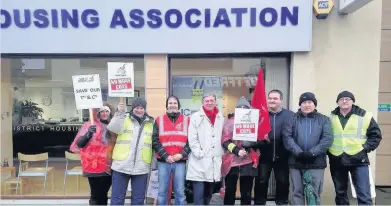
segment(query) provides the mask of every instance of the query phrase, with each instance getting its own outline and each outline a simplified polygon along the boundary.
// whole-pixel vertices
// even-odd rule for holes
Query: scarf
[[[205,113],[212,125],[214,125],[216,117],[219,111],[217,107],[213,107],[215,108],[211,111],[204,108],[206,107],[202,106],[202,110],[203,109]]]

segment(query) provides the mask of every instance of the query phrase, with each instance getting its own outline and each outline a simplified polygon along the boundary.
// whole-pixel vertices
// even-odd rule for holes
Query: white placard
[[[236,108],[235,111],[234,123],[233,140],[253,141],[257,141],[258,124],[259,118],[259,110],[257,109],[250,109]]]
[[[112,97],[134,97],[134,67],[133,63],[115,62],[108,62],[108,80],[109,96]]]
[[[81,75],[73,76],[72,75],[75,98],[76,106],[78,110],[81,109],[99,108],[103,106],[102,97],[99,74],[91,74],[89,75]]]
[[[131,184],[131,179],[129,179],[128,186],[127,190],[130,192],[132,191]]]
[[[158,170],[154,170],[153,172],[152,170],[150,177],[148,187],[147,193],[147,197],[154,198],[155,200],[158,196],[159,187],[158,176]],[[171,177],[166,177],[169,178]]]

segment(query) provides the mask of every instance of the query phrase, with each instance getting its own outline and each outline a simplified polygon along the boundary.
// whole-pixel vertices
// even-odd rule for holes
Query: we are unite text
[[[42,29],[47,28],[85,28],[94,29],[102,26],[108,28],[132,28],[137,29],[147,27],[154,29],[162,27],[174,28],[185,27],[193,28],[246,27],[269,27],[277,25],[284,26],[295,26],[299,24],[299,7],[282,7],[274,8],[269,7],[265,8],[226,8],[212,9],[208,8],[204,9],[190,8],[185,10],[174,9],[176,8],[166,10],[154,9],[143,10],[141,9],[132,9],[128,10],[122,9],[115,9],[107,16],[107,11],[99,12],[99,10],[91,9],[17,9],[9,10],[1,9],[1,14],[0,21],[2,29],[13,28],[28,28],[33,27]],[[101,17],[110,19],[102,21]],[[101,25],[103,21],[106,25]]]

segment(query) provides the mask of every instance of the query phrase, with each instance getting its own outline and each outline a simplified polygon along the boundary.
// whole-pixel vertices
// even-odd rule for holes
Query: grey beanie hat
[[[247,99],[243,96],[238,100],[238,101],[236,105],[236,109],[237,108],[241,106],[245,106],[249,108],[251,108],[251,106]]]
[[[146,110],[147,103],[144,99],[140,98],[137,98],[133,100],[132,104],[132,108],[134,108],[138,106],[140,106],[144,108]]]

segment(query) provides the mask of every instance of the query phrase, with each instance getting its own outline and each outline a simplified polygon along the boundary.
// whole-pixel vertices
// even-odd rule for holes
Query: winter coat
[[[288,164],[291,168],[300,169],[323,169],[327,167],[326,156],[327,151],[331,145],[333,139],[330,119],[326,116],[317,112],[316,110],[306,116],[300,110],[283,126],[283,140],[284,146],[289,152]],[[314,161],[311,163],[305,163],[297,157],[303,151],[311,152],[314,156]]]
[[[368,153],[376,149],[379,145],[382,139],[381,131],[376,121],[372,118],[369,125],[367,129],[367,134],[366,132],[367,140],[363,147],[364,149],[360,152],[354,155],[350,155],[343,153],[339,156],[335,156],[328,152],[329,159],[329,163],[335,166],[358,166],[369,165],[370,163],[367,153]],[[353,114],[363,117],[366,113],[366,111],[358,106],[353,105],[351,112],[344,117],[340,112],[340,107],[335,108],[331,113],[334,115],[338,115],[340,121],[343,128],[344,128],[350,117]]]
[[[159,156],[160,157],[156,160],[164,163],[169,155],[167,151],[165,149],[160,141],[159,136],[160,135],[155,135],[157,136],[153,136],[153,142],[152,146],[154,150]],[[186,162],[187,160],[187,158],[191,151],[189,146],[188,141],[187,143],[183,149],[180,154],[182,154],[183,158],[176,162]],[[171,122],[174,123],[178,120],[179,116],[184,114],[177,114],[167,113],[167,115]],[[155,134],[159,134],[159,126],[160,125],[156,124],[154,126],[154,132]]]
[[[245,159],[238,156],[240,150],[242,149],[241,144],[244,141],[233,140],[234,119],[229,119],[224,125],[223,131],[222,144],[225,150],[222,161],[222,176],[224,177],[229,174],[233,174],[235,175],[239,174],[241,176],[257,176],[258,171],[257,166],[251,158],[253,156],[258,161],[259,155],[259,150],[257,151],[251,148],[246,149],[248,155]],[[230,144],[234,144],[236,146],[232,149],[232,153],[228,149]]]
[[[186,178],[188,180],[195,181],[216,182],[221,181],[221,169],[223,150],[221,143],[223,125],[224,119],[223,115],[219,112],[216,116],[214,125],[211,124],[202,107],[198,112],[196,112],[191,115],[188,133],[188,139],[191,152],[189,156]]]
[[[96,110],[93,110],[94,124],[96,127],[96,131],[91,138],[88,138],[88,130],[91,125],[91,121],[86,122],[82,125],[77,134],[73,142],[70,147],[70,151],[74,153],[79,153],[81,158],[81,162],[83,171],[83,176],[88,177],[95,177],[111,175],[111,165],[112,159],[111,159],[113,144],[114,146],[115,139],[112,135],[107,129],[107,125],[106,125],[99,120]],[[103,169],[103,171],[99,172],[93,172],[93,169],[97,171]]]
[[[111,169],[118,172],[127,174],[132,175],[137,175],[148,174],[151,168],[151,164],[146,163],[142,158],[142,154],[141,153],[144,143],[143,139],[144,135],[143,125],[147,122],[154,123],[154,118],[153,118],[146,114],[143,118],[136,117],[131,111],[129,117],[133,124],[133,134],[131,142],[129,146],[130,152],[128,156],[125,160],[113,160]],[[124,122],[127,115],[121,112],[117,112],[113,118],[108,126],[109,130],[116,134],[121,134],[124,130]],[[151,138],[159,134],[154,131]]]
[[[287,162],[288,157],[289,153],[285,148],[283,144],[283,127],[286,122],[291,119],[294,114],[295,113],[291,111],[286,109],[282,109],[277,113],[269,112],[271,126],[271,130],[268,135],[271,143],[260,145],[261,156],[260,157],[260,164],[270,163],[274,161],[282,161]]]

